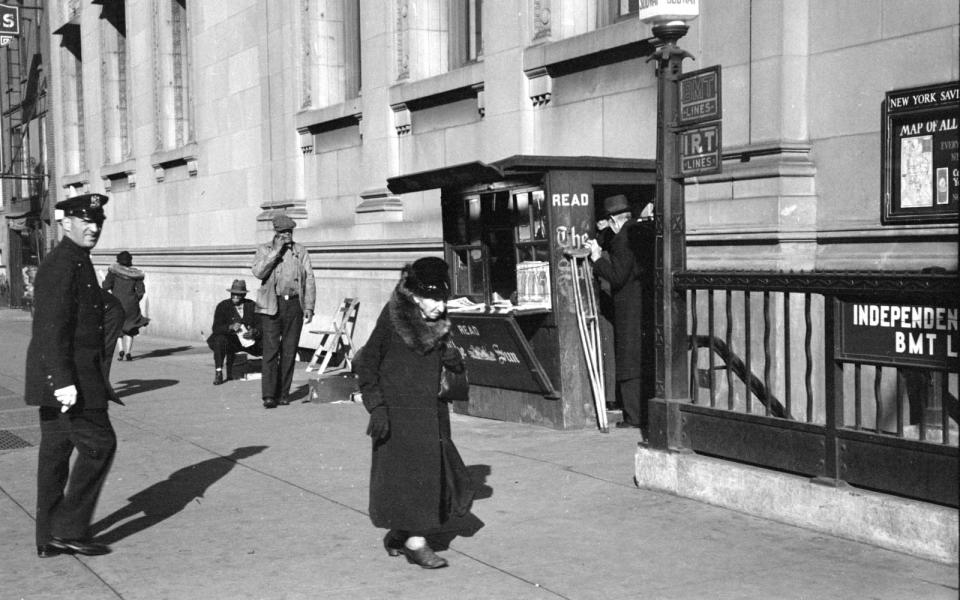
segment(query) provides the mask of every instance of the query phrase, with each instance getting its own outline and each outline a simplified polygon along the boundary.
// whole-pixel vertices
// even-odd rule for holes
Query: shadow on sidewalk
[[[185,346],[179,346],[167,348],[161,348],[152,350],[144,354],[135,354],[131,357],[133,361],[151,358],[155,358],[166,357],[174,354],[188,351],[193,349],[194,346],[187,345]]]
[[[231,454],[210,459],[177,470],[164,481],[155,484],[130,497],[127,505],[91,525],[91,534],[100,543],[111,544],[145,530],[182,511],[190,502],[203,497],[206,489],[229,473],[239,460],[253,456],[265,450],[268,446],[248,446],[234,449]]]
[[[457,537],[472,537],[486,524],[472,513],[468,513],[462,517],[453,517],[442,526],[442,530],[426,536],[432,548],[438,551],[447,550],[451,542]],[[476,491],[474,497],[474,501],[490,498],[493,494],[493,489],[485,483],[491,472],[490,465],[477,464],[479,465],[469,465],[467,468]]]
[[[154,379],[150,380],[138,379],[128,379],[117,382],[113,390],[121,397],[126,397],[141,393],[147,392],[178,384],[180,380],[168,379]]]

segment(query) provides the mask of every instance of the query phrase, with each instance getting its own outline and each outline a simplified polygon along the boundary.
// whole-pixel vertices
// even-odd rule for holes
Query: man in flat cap
[[[275,234],[272,241],[258,247],[252,266],[252,272],[261,282],[256,301],[262,332],[262,378],[261,382],[263,406],[268,409],[281,405],[289,404],[289,396],[302,324],[312,320],[315,301],[315,280],[308,251],[305,247],[293,242],[293,230],[296,226],[295,220],[280,212],[272,218]]]
[[[623,407],[623,420],[616,425],[621,428],[628,427],[641,428],[645,436],[647,424],[645,403],[643,398],[641,353],[642,347],[642,263],[638,260],[634,237],[630,230],[638,225],[631,217],[631,207],[625,195],[619,194],[603,199],[604,210],[598,222],[598,228],[607,227],[613,235],[607,244],[607,253],[596,239],[587,240],[587,248],[591,251],[590,258],[595,273],[609,284],[614,306],[614,337],[617,393]]]
[[[119,401],[109,384],[104,363],[104,302],[89,254],[99,239],[105,218],[103,207],[109,199],[102,194],[86,194],[59,202],[55,206],[63,234],[62,240],[40,265],[36,279],[36,299],[31,341],[27,352],[25,399],[26,404],[40,407],[41,438],[38,461],[38,488],[36,518],[36,537],[38,556],[45,558],[61,554],[101,555],[111,551],[108,546],[91,541],[89,534],[90,520],[116,450],[116,437],[108,416],[108,400]],[[71,467],[71,456],[76,448],[76,457]]]

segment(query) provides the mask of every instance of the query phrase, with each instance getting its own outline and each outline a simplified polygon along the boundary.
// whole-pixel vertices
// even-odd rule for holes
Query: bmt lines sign
[[[681,177],[712,174],[721,172],[721,141],[722,121],[721,98],[721,73],[720,66],[715,66],[685,74],[678,78],[677,89],[677,115],[678,170]]]
[[[958,309],[939,306],[861,303],[837,301],[839,311],[836,330],[836,358],[841,361],[866,362],[887,365],[921,367],[943,370],[956,370],[960,364],[958,360]]]

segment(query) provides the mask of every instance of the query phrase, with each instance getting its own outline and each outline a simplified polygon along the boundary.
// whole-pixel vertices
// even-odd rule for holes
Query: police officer
[[[109,547],[90,540],[88,531],[95,506],[115,453],[116,438],[107,413],[108,400],[119,401],[110,386],[104,367],[104,303],[89,253],[98,242],[105,217],[103,207],[109,199],[102,194],[84,194],[60,202],[55,206],[64,237],[41,264],[35,281],[36,297],[32,334],[27,356],[25,400],[27,404],[40,407],[41,438],[38,462],[38,488],[36,518],[36,537],[38,556],[44,558],[62,554],[100,555],[111,552]],[[71,469],[71,458],[75,449],[76,457]]]

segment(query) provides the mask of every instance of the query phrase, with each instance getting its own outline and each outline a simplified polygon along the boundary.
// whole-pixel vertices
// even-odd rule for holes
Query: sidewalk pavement
[[[481,491],[470,514],[436,540],[451,566],[430,572],[385,554],[381,545],[383,531],[372,528],[366,513],[369,451],[364,408],[356,403],[295,403],[269,411],[260,406],[259,381],[233,381],[213,387],[211,354],[201,342],[137,337],[132,361],[113,364],[113,381],[127,405],[110,407],[120,447],[95,517],[99,539],[114,546],[110,556],[37,558],[33,539],[37,447],[8,448],[11,440],[37,444],[36,409],[22,406],[23,369],[31,319],[26,312],[3,308],[0,312],[0,581],[0,599],[88,599],[558,599],[956,599],[957,568],[765,520],[670,495],[638,489],[632,480],[637,436],[633,430],[565,431],[452,415],[453,436]],[[307,377],[300,362],[293,388],[306,398]]]

